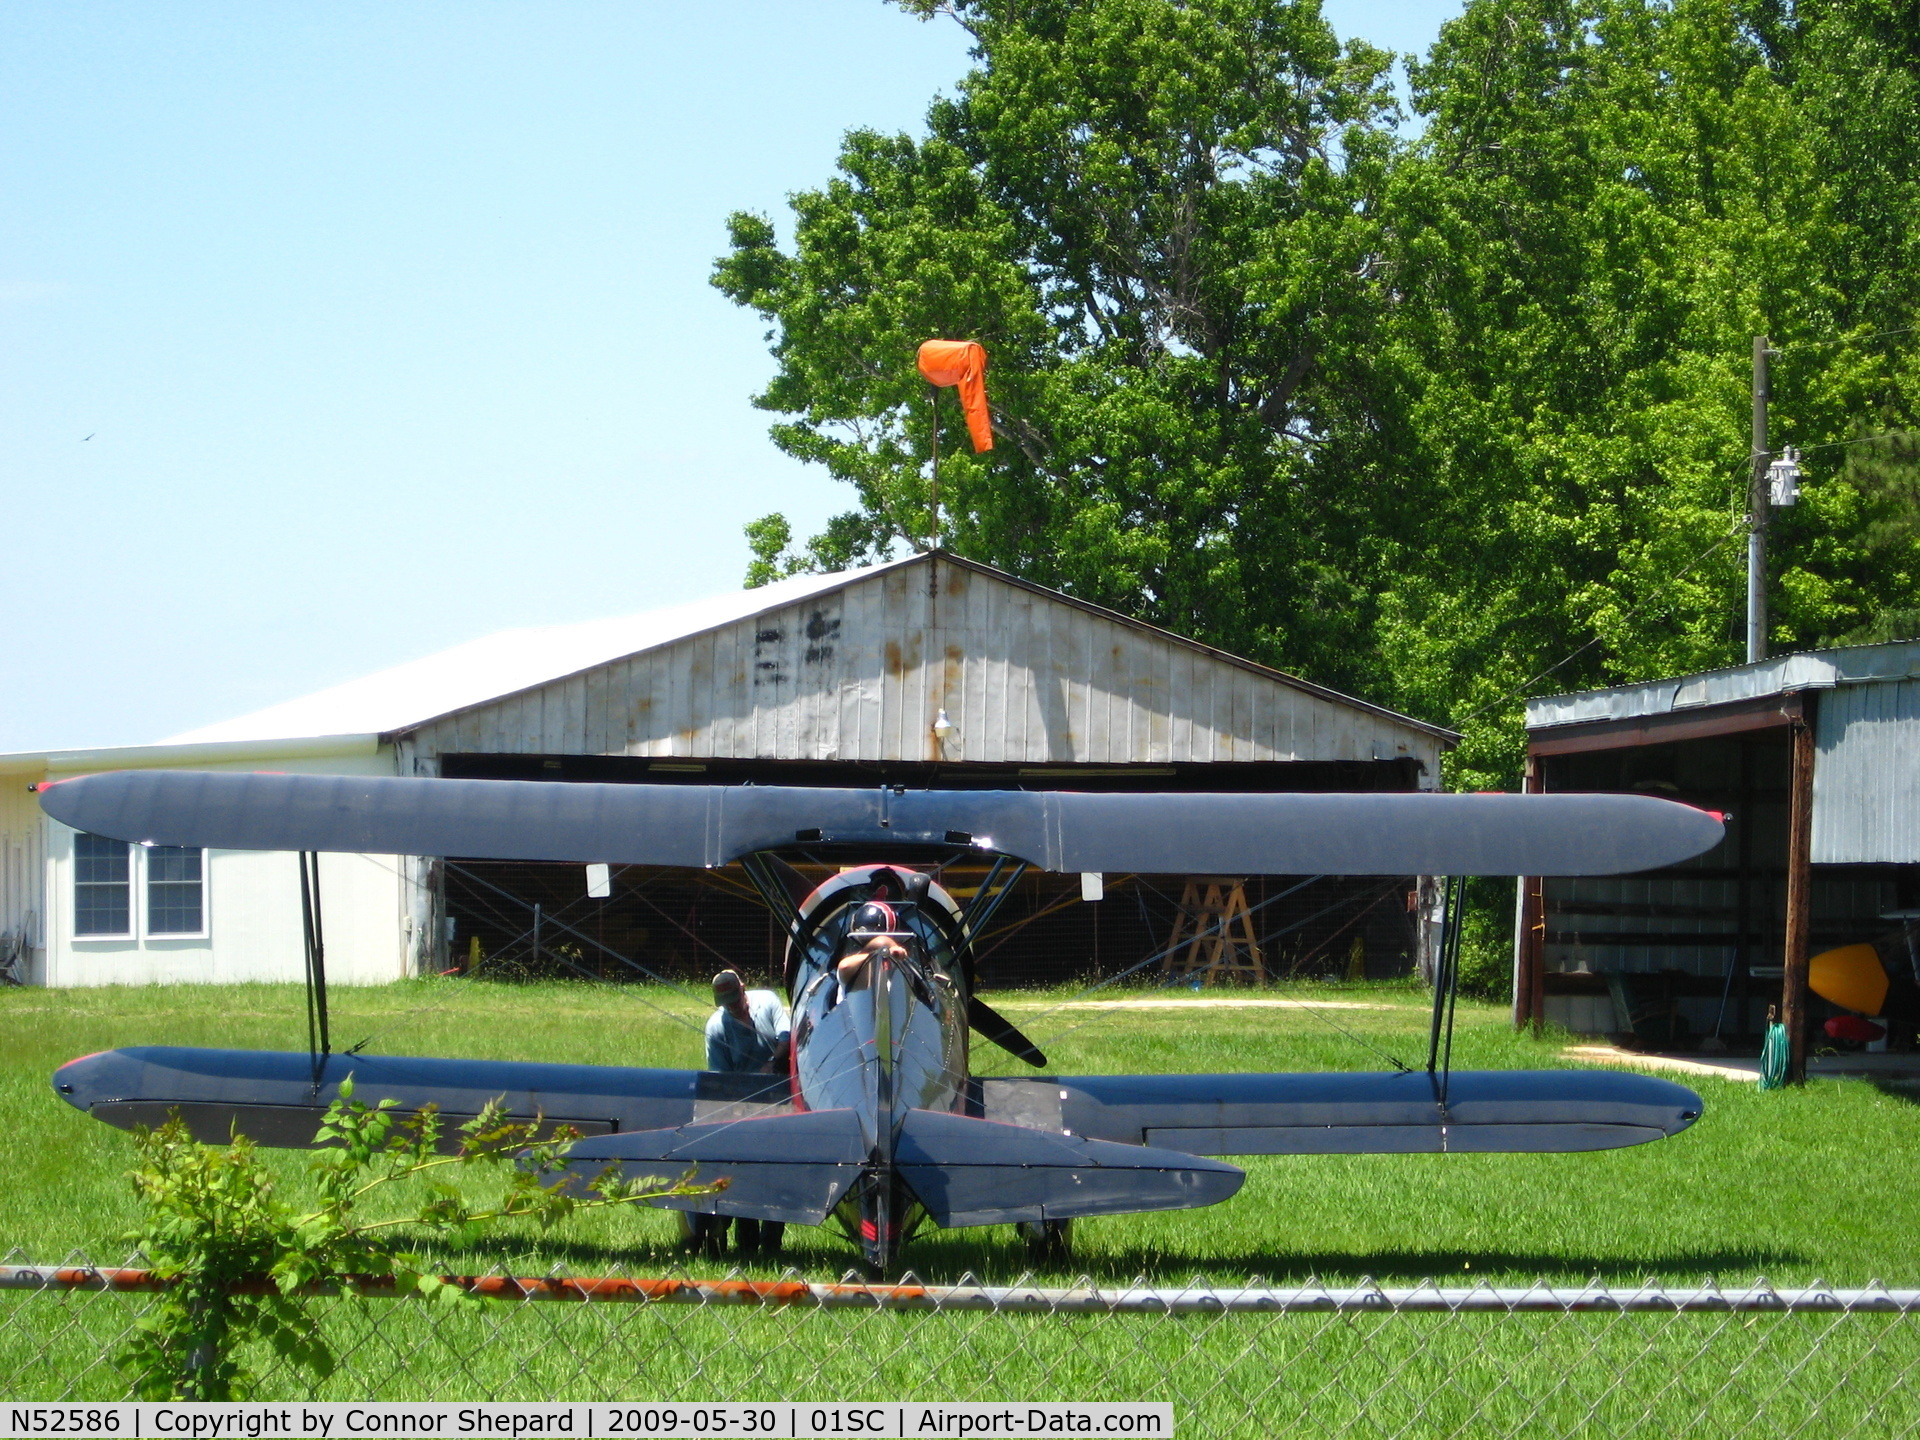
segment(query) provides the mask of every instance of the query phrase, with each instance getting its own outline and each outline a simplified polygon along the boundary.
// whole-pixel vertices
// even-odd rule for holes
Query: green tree
[[[1834,444],[1920,426],[1920,336],[1908,335],[1920,272],[1920,3],[1903,0],[1470,0],[1410,74],[1419,138],[1396,139],[1381,53],[1337,40],[1310,0],[967,0],[950,8],[916,0],[907,9],[953,15],[974,35],[976,68],[930,110],[925,137],[850,134],[833,181],[797,196],[789,248],[766,217],[736,215],[715,283],[769,320],[779,370],[757,403],[780,414],[775,441],[854,485],[861,504],[806,547],[759,529],[755,575],[856,561],[928,532],[928,397],[911,364],[918,340],[941,334],[985,342],[999,447],[984,458],[963,452],[956,406],[942,412],[943,544],[1037,580],[1465,729],[1458,783],[1510,785],[1518,773],[1524,695],[1704,668],[1741,659],[1750,337],[1775,344],[1773,443],[1807,446],[1802,504],[1774,517],[1772,644],[1781,648],[1908,632],[1920,615],[1920,472],[1898,443]]]
[[[754,576],[872,555],[929,535],[930,394],[913,367],[917,343],[932,336],[980,339],[988,350],[996,449],[973,456],[951,398],[942,407],[942,544],[1032,578],[1267,659],[1353,682],[1364,675],[1371,610],[1367,537],[1394,508],[1363,461],[1379,451],[1366,390],[1380,235],[1375,203],[1389,148],[1388,55],[1360,44],[1341,46],[1311,0],[972,0],[942,8],[974,36],[977,67],[930,109],[926,137],[849,134],[831,183],[795,196],[793,245],[783,250],[767,217],[735,214],[715,284],[771,321],[778,372],[757,403],[786,417],[772,429],[777,444],[855,486],[861,505],[799,556],[760,520]]]
[[[1893,256],[1863,266],[1845,178],[1832,167],[1830,75],[1816,82],[1788,59],[1809,49],[1808,22],[1792,16],[1768,29],[1724,0],[1473,0],[1413,73],[1415,106],[1430,122],[1421,142],[1397,163],[1388,201],[1396,295],[1387,324],[1406,461],[1430,521],[1415,545],[1394,548],[1379,640],[1399,701],[1469,729],[1459,762],[1472,783],[1510,781],[1518,766],[1520,693],[1608,684],[1736,662],[1741,655],[1750,336],[1767,333],[1776,347],[1773,444],[1821,442],[1853,434],[1899,390],[1882,346],[1829,342],[1906,318],[1875,285]],[[1863,552],[1858,539],[1871,507],[1837,461],[1811,459],[1802,504],[1774,524],[1773,644],[1818,644],[1862,625],[1913,569],[1909,560]]]

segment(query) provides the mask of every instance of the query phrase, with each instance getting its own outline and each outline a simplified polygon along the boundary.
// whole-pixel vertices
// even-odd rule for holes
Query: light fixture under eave
[[[934,735],[939,739],[944,740],[955,729],[946,711],[943,707],[940,708],[931,728]]]

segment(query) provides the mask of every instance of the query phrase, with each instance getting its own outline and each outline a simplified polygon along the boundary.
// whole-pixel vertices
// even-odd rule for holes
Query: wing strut
[[[966,939],[965,956],[966,976],[969,992],[974,988],[973,950],[983,935],[986,926],[1029,867],[1026,861],[1004,855],[996,855],[992,865],[962,917],[962,926]]]
[[[307,1012],[313,1092],[317,1095],[323,1077],[325,1062],[330,1053],[330,1038],[324,955],[324,941],[319,883],[318,852],[303,851],[298,853],[303,926]]]
[[[748,878],[786,934],[792,936],[795,932],[799,919],[795,898],[783,876],[773,868],[776,864],[789,875],[797,873],[777,857],[761,852],[755,852],[741,858],[740,863]]]
[[[1434,991],[1427,1070],[1430,1076],[1437,1076],[1436,1099],[1444,1112],[1447,1101],[1459,976],[1459,955],[1463,928],[1466,876],[1445,878],[1440,944],[1433,979]]]

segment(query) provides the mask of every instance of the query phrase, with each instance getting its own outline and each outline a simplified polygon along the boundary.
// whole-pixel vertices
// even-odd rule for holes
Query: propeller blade
[[[1043,1069],[1048,1063],[1045,1054],[1013,1024],[976,996],[969,996],[967,1003],[967,1016],[970,1026],[988,1039],[1031,1066]]]
[[[754,852],[825,841],[883,848],[899,844],[970,844],[1055,871],[1384,875],[1598,875],[1662,868],[1711,849],[1724,835],[1720,816],[1671,801],[1634,794],[1125,794],[592,784],[137,770],[89,776],[40,786],[45,812],[73,828],[131,841],[228,849],[306,850],[692,866],[717,866]]]

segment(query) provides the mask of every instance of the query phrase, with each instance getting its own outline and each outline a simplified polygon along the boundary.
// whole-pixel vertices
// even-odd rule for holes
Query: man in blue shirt
[[[706,1068],[711,1071],[776,1075],[787,1067],[790,1041],[790,1013],[773,990],[747,990],[738,972],[728,969],[715,975],[712,982],[716,1009],[705,1026]],[[731,1223],[739,1250],[777,1252],[783,1238],[784,1224],[682,1211],[683,1233],[693,1248],[718,1256]]]
[[[776,1073],[786,1065],[790,1026],[789,1012],[772,990],[746,990],[739,974],[729,968],[715,975],[712,982],[716,1009],[705,1026],[707,1070],[743,1073]]]

